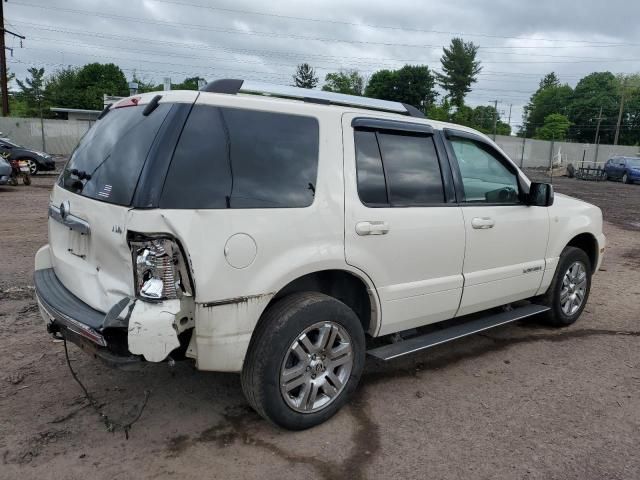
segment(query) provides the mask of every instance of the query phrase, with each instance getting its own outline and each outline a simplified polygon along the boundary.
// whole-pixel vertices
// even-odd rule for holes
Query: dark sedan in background
[[[608,160],[605,165],[604,168],[607,179],[619,179],[623,181],[623,183],[633,183],[636,181],[640,181],[640,157],[631,157],[615,156]]]
[[[34,175],[40,171],[50,171],[55,170],[55,163],[53,158],[48,154],[30,149],[19,145],[5,138],[0,138],[0,154],[11,160],[20,160],[24,161],[28,164],[31,175]]]

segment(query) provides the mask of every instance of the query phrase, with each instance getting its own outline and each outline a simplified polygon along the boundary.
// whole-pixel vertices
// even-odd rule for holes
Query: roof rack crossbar
[[[331,92],[258,82],[233,79],[221,79],[209,83],[200,90],[207,92],[232,94],[245,93],[274,96],[284,98],[290,98],[315,103],[348,106],[380,111],[397,113],[421,118],[425,118],[423,113],[413,106],[397,102]]]

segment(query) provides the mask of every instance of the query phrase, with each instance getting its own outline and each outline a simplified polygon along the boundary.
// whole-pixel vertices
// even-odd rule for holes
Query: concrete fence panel
[[[49,119],[42,121],[36,118],[0,117],[0,131],[2,135],[23,146],[53,154],[66,155],[70,154],[82,137],[90,127],[90,122],[84,121],[55,120]]]

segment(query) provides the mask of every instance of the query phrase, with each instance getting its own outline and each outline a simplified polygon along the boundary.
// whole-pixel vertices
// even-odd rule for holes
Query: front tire
[[[280,300],[267,310],[255,331],[245,360],[241,377],[243,391],[251,406],[264,418],[281,427],[293,430],[300,430],[312,427],[329,419],[346,403],[356,388],[365,363],[365,336],[360,320],[350,308],[335,298],[316,292],[306,292],[289,295]]]
[[[625,172],[622,177],[622,182],[625,184],[629,184],[633,182],[629,179],[628,173]]]
[[[565,327],[574,323],[580,316],[586,305],[590,291],[592,271],[590,259],[584,251],[575,247],[566,247],[561,254],[554,278],[547,292],[541,299],[542,304],[551,307],[546,314],[545,322],[556,327]]]

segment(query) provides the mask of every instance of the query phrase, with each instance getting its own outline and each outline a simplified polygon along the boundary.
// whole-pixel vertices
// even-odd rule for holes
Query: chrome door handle
[[[494,227],[495,223],[493,219],[489,217],[475,217],[477,218],[473,218],[471,222],[472,228],[477,229],[489,229]]]
[[[387,222],[381,221],[364,221],[356,224],[355,230],[357,234],[361,236],[368,235],[383,235],[389,233],[389,226]]]

